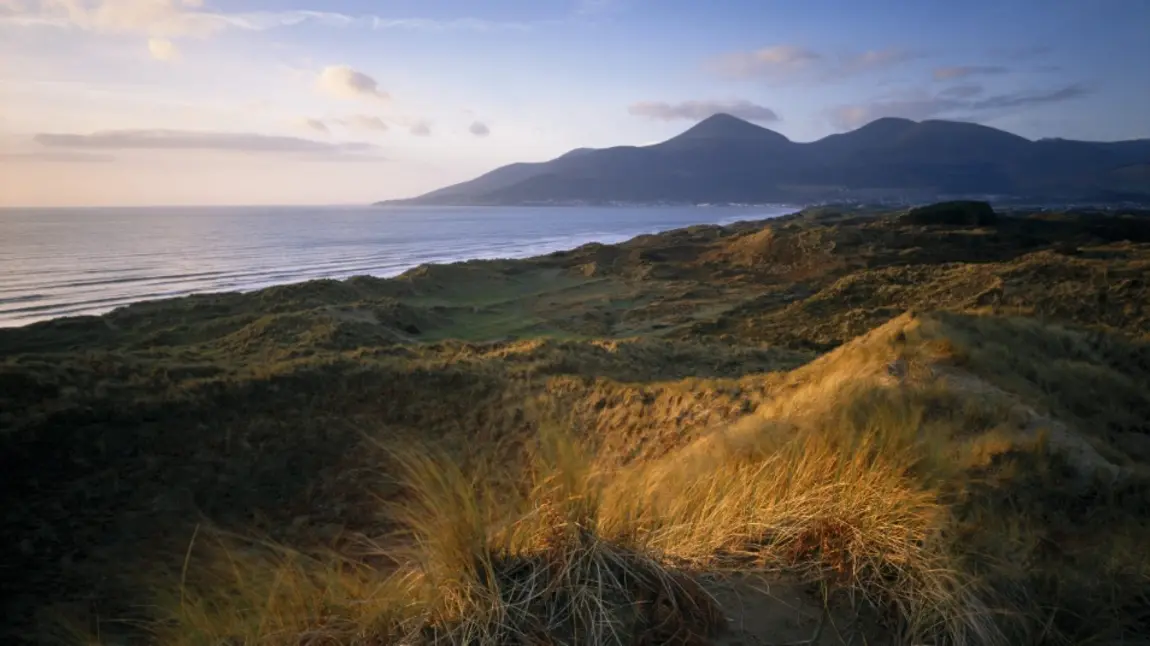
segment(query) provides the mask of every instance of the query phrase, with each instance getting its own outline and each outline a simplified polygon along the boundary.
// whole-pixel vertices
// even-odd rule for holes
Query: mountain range
[[[679,135],[655,145],[573,150],[548,162],[508,164],[474,179],[409,199],[384,201],[380,205],[495,205],[638,203],[806,203],[829,200],[929,200],[947,196],[996,196],[1002,198],[1085,201],[1150,201],[1150,139],[1104,142],[1051,139],[1032,140],[981,124],[939,120],[914,121],[900,118],[881,118],[850,132],[831,135],[813,142],[795,142],[772,130],[721,112],[705,119]]]

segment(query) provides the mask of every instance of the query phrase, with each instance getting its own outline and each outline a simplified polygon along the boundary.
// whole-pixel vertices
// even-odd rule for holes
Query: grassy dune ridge
[[[748,643],[846,643],[853,636],[874,643],[1116,643],[1150,631],[1150,443],[1149,222],[1145,214],[1021,213],[968,223],[934,215],[821,209],[762,223],[697,227],[530,259],[423,267],[391,280],[359,278],[138,304],[109,314],[0,330],[0,464],[7,476],[3,560],[3,597],[14,634],[32,640],[176,643]]]

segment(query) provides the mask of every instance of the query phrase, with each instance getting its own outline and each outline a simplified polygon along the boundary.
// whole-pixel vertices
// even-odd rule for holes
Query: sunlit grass
[[[527,467],[513,477],[481,462],[469,471],[445,455],[411,449],[397,453],[406,494],[393,512],[402,526],[399,570],[388,574],[349,568],[306,570],[297,556],[266,568],[262,580],[235,576],[236,595],[220,598],[218,585],[178,614],[187,631],[170,643],[211,643],[199,637],[214,630],[213,639],[240,638],[242,643],[291,642],[314,632],[335,635],[403,635],[429,643],[498,644],[510,639],[556,639],[562,643],[629,644],[640,634],[670,630],[704,639],[725,623],[705,589],[685,572],[734,570],[792,574],[848,591],[892,616],[892,629],[911,639],[940,639],[948,643],[999,643],[1004,640],[975,580],[962,571],[944,534],[951,521],[945,506],[912,472],[922,460],[906,429],[881,425],[918,422],[914,412],[894,408],[915,403],[855,395],[846,418],[873,420],[836,436],[821,428],[785,429],[755,420],[654,463],[609,472],[596,466],[601,461],[569,434],[547,426],[530,448]],[[358,593],[366,596],[359,605],[340,602]]]

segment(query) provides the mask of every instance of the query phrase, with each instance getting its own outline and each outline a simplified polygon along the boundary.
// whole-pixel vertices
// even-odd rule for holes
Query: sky
[[[0,0],[0,206],[235,204],[351,204],[411,196],[473,177],[509,162],[549,160],[573,148],[648,144],[667,139],[716,111],[742,116],[799,141],[809,141],[886,116],[976,121],[1032,138],[1057,137],[1093,140],[1150,139],[1150,0],[1114,0],[663,0]]]

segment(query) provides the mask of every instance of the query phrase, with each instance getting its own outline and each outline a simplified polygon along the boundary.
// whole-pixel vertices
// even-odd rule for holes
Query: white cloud
[[[490,133],[490,128],[484,123],[480,121],[474,121],[469,127],[469,133],[478,137],[487,137]]]
[[[718,113],[726,113],[749,121],[764,122],[774,122],[780,119],[777,113],[768,107],[756,104],[746,100],[735,100],[731,101],[688,101],[674,104],[663,102],[638,102],[627,107],[630,114],[657,120],[701,120]]]
[[[390,98],[388,94],[380,89],[377,82],[374,78],[347,65],[326,66],[320,74],[316,84],[319,89],[330,96],[343,99],[359,99],[386,100]]]
[[[161,61],[173,61],[179,57],[179,50],[173,42],[168,39],[153,37],[148,39],[148,48],[149,52],[154,59]]]
[[[415,122],[410,125],[409,130],[410,134],[420,137],[427,137],[431,135],[431,126],[428,122],[420,120]]]

